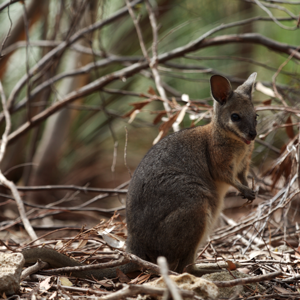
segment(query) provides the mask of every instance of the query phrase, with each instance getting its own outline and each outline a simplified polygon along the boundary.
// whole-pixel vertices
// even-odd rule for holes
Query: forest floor
[[[252,203],[248,203],[232,190],[227,195],[223,212],[217,227],[212,233],[208,242],[200,247],[197,262],[204,267],[208,264],[217,271],[227,272],[230,282],[227,286],[232,289],[225,296],[220,293],[217,299],[300,299],[300,290],[298,282],[300,278],[299,272],[300,262],[298,197],[299,189],[295,187],[295,178],[271,195],[262,183],[259,187],[259,195]],[[13,214],[9,208],[10,200],[3,204],[2,217],[6,216],[11,221],[6,224],[5,230],[2,222],[0,237],[2,241],[1,252],[8,253],[20,251],[24,248],[43,247],[53,248],[79,261],[89,264],[104,264],[118,265],[122,261],[136,259],[125,254],[126,226],[123,207],[119,207],[117,212],[111,214],[111,218],[106,217],[115,209],[105,210],[106,218],[95,225],[96,214],[101,219],[101,208],[98,213],[96,208],[81,210],[77,206],[61,207],[39,206],[33,207],[29,218],[39,238],[35,241],[28,242],[28,237],[22,226],[18,225],[18,219],[14,219]],[[85,279],[58,274],[52,270],[40,270],[21,281],[19,294],[9,298],[30,299],[77,299],[81,298],[108,299],[137,298],[139,294],[154,297],[162,295],[167,288],[159,286],[151,287],[145,284],[155,280],[160,276],[152,274],[163,270],[161,265],[159,270],[143,261],[139,261],[142,271],[125,275],[120,270],[116,278],[99,280],[91,278]],[[205,299],[196,290],[184,293],[181,287],[177,290],[179,297],[193,299]],[[221,289],[225,282],[214,277],[212,281]],[[234,289],[239,282],[240,289]],[[258,285],[248,285],[258,281]]]

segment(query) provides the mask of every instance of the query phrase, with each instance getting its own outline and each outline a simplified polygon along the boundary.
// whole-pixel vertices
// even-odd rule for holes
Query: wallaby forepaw
[[[256,198],[256,194],[255,191],[254,191],[250,189],[246,189],[248,190],[244,190],[241,194],[241,197],[242,195],[244,199],[253,200]]]

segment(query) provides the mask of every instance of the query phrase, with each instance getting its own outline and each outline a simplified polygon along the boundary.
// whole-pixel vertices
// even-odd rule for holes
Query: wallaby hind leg
[[[187,272],[193,274],[193,267],[195,256],[195,254],[196,250],[192,250],[186,257],[180,260],[175,270],[176,272],[180,273]]]

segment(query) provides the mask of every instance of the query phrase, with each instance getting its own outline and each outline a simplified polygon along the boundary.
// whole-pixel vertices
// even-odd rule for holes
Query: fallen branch
[[[182,298],[179,293],[176,284],[172,281],[168,275],[168,271],[169,271],[166,258],[161,256],[162,257],[158,257],[157,262],[160,268],[163,279],[174,300],[182,300]]]
[[[159,296],[164,295],[167,290],[168,289],[162,288],[152,287],[144,285],[124,285],[123,284],[124,288],[116,292],[109,295],[103,296],[102,295],[101,300],[117,300],[131,296],[134,296],[140,294],[145,294],[153,296]],[[181,289],[177,289],[183,298],[202,299],[201,297],[195,296],[193,292]]]
[[[281,275],[282,273],[282,271],[278,271],[278,272],[271,273],[266,275],[262,275],[248,278],[243,278],[227,281],[212,281],[216,286],[221,287],[232,287],[238,285],[245,285],[251,283],[259,282],[273,279],[276,277]]]

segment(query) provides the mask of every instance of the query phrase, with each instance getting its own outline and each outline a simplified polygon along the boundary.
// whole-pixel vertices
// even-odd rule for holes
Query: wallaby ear
[[[232,93],[232,88],[230,83],[228,79],[220,75],[214,75],[210,78],[211,92],[212,97],[222,105],[226,103],[227,100]]]
[[[235,90],[239,92],[251,96],[252,91],[254,86],[256,77],[257,77],[257,73],[256,72],[252,73],[244,83]]]

